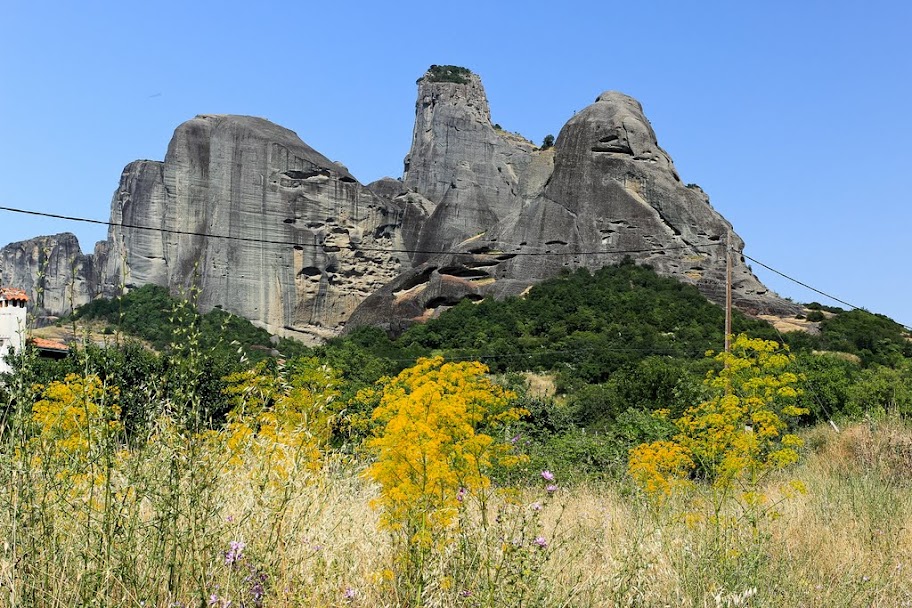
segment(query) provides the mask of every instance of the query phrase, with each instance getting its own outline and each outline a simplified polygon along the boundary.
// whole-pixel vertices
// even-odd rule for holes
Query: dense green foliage
[[[884,365],[896,365],[903,359],[912,358],[912,344],[902,326],[883,315],[876,315],[860,309],[840,313],[821,321],[821,349],[857,354],[865,365],[877,364]]]
[[[531,370],[554,370],[560,372],[562,387],[571,387],[578,383],[604,383],[617,371],[650,356],[675,357],[698,361],[708,349],[717,348],[723,343],[724,312],[718,307],[708,302],[694,287],[657,275],[651,269],[626,262],[616,266],[602,268],[593,274],[584,268],[534,287],[526,297],[498,301],[487,299],[477,304],[465,301],[428,323],[413,326],[394,342],[397,347],[445,351],[461,358],[484,360],[495,372]],[[778,336],[769,324],[735,313],[733,331],[770,339]]]
[[[466,84],[468,81],[468,76],[472,74],[470,70],[463,67],[452,65],[431,65],[425,78],[430,82],[447,82],[459,84]]]
[[[188,301],[173,299],[163,287],[147,286],[114,300],[98,300],[78,310],[73,319],[104,323],[115,336],[112,347],[86,346],[60,361],[35,360],[28,352],[14,362],[18,386],[45,385],[70,373],[93,373],[108,385],[119,387],[123,422],[129,432],[141,431],[156,413],[147,411],[149,393],[169,401],[192,398],[204,425],[219,425],[226,412],[225,377],[264,360],[275,366],[278,357],[316,356],[341,374],[340,401],[347,404],[336,428],[336,442],[360,442],[365,435],[344,417],[360,418],[370,413],[356,395],[382,378],[394,376],[423,356],[440,355],[451,361],[482,360],[518,395],[518,405],[530,412],[514,429],[531,458],[528,468],[553,468],[567,478],[623,470],[631,446],[667,439],[674,429],[653,412],[667,409],[673,419],[706,397],[703,380],[715,364],[704,353],[722,348],[724,310],[708,301],[693,287],[655,274],[652,270],[629,261],[593,272],[581,269],[535,286],[525,297],[462,303],[393,339],[377,328],[361,328],[312,350],[290,340],[278,341],[246,320],[217,309],[201,316]],[[765,322],[735,313],[734,332],[787,344],[795,354],[794,371],[802,377],[801,407],[810,410],[803,422],[865,415],[885,411],[912,414],[912,342],[903,327],[882,316],[860,310],[848,311],[816,304],[809,308],[819,315],[819,335],[797,332],[782,335]],[[528,392],[523,372],[537,372],[554,383],[555,396]],[[153,351],[123,338],[132,334],[152,346]]]
[[[167,350],[173,342],[175,329],[179,327],[194,327],[199,331],[201,346],[224,354],[238,351],[247,358],[256,361],[269,357],[274,348],[285,357],[307,353],[307,348],[294,340],[282,339],[273,347],[272,337],[266,330],[256,327],[248,320],[217,308],[200,315],[193,307],[179,306],[182,300],[171,297],[166,288],[150,284],[113,299],[97,299],[77,309],[72,318],[77,321],[99,321],[107,324],[111,332],[122,332],[146,341],[155,349],[161,351]]]

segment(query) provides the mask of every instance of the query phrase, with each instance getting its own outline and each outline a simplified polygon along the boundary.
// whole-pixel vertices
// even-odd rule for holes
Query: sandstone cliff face
[[[558,274],[562,269],[597,268],[630,257],[653,266],[659,273],[694,284],[708,297],[718,302],[724,300],[725,238],[733,227],[712,208],[703,191],[684,186],[668,154],[661,149],[638,101],[618,92],[604,92],[594,103],[573,117],[561,131],[553,149],[543,150],[504,139],[490,124],[488,108],[480,82],[474,77],[466,84],[431,82],[430,73],[419,82],[415,132],[403,183],[438,205],[423,227],[419,243],[430,252],[415,258],[416,265],[364,302],[351,318],[349,326],[378,323],[396,331],[417,320],[425,319],[462,299],[519,294],[535,283]],[[734,254],[733,297],[737,306],[751,312],[795,313],[798,307],[769,292],[754,276],[738,253]],[[732,245],[737,253],[743,248],[742,240],[733,234]]]
[[[112,203],[110,249],[102,280],[108,292],[122,280],[127,288],[152,283],[168,286],[175,291],[198,288],[200,306],[204,311],[218,305],[269,330],[306,339],[334,335],[361,300],[398,274],[407,258],[393,250],[406,248],[400,230],[409,204],[386,201],[359,184],[349,172],[304,144],[293,132],[256,117],[200,115],[177,128],[163,162],[139,161],[127,165]]]
[[[396,330],[436,314],[464,298],[515,295],[563,270],[617,263],[627,256],[697,287],[713,300],[722,301],[725,274],[724,241],[732,226],[711,207],[702,189],[684,187],[668,154],[661,149],[639,103],[624,94],[606,91],[562,128],[553,148],[541,150],[520,136],[493,127],[481,79],[467,71],[455,82],[442,82],[431,69],[419,82],[413,138],[402,179],[385,178],[364,187],[343,167],[310,148],[292,132],[258,117],[201,115],[177,127],[163,161],[138,160],[125,167],[112,201],[109,239],[97,244],[93,255],[83,255],[73,234],[64,234],[11,244],[0,252],[3,284],[26,288],[40,316],[63,314],[99,295],[110,297],[150,282],[169,287],[174,293],[195,289],[203,311],[219,305],[273,332],[312,341],[338,334],[345,327],[374,323]],[[734,303],[748,312],[795,313],[798,307],[767,291],[736,253],[734,269]],[[733,235],[734,250],[739,253],[744,243]]]
[[[7,245],[0,250],[0,270],[2,274],[2,285],[15,286],[25,290],[29,296],[29,309],[41,321],[51,317],[67,314],[77,307],[91,301],[99,292],[99,283],[95,268],[95,256],[83,255],[76,237],[71,232],[48,236],[43,236]]]

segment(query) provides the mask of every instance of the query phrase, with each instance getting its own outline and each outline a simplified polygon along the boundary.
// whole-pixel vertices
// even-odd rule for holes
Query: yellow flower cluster
[[[302,465],[310,469],[319,466],[323,449],[331,438],[335,403],[339,396],[340,379],[335,371],[313,358],[302,358],[270,370],[268,362],[262,362],[251,369],[228,376],[226,394],[232,399],[234,406],[228,415],[226,444],[231,455],[229,463],[238,466],[245,466],[247,454],[254,455],[257,462],[269,461],[270,475],[280,481],[287,479],[296,466]],[[216,437],[215,441],[223,441],[225,437]]]
[[[714,359],[723,365],[722,371],[708,373],[705,384],[717,394],[712,398],[686,410],[675,423],[679,433],[670,441],[639,446],[631,451],[628,469],[630,475],[651,496],[666,496],[692,476],[704,477],[723,489],[737,480],[754,485],[768,471],[783,468],[797,461],[801,439],[787,432],[788,421],[807,412],[794,403],[801,392],[796,386],[801,378],[789,370],[794,357],[781,351],[777,343],[740,335],[733,341],[731,352],[718,354]]]
[[[510,466],[522,458],[512,454],[509,442],[499,442],[479,429],[494,430],[520,418],[526,411],[510,405],[514,395],[495,384],[486,376],[487,368],[478,362],[445,363],[441,357],[423,359],[394,378],[382,380],[378,405],[371,416],[376,429],[367,445],[377,456],[366,475],[380,485],[381,493],[375,504],[383,509],[382,523],[389,529],[405,531],[412,543],[425,544],[439,530],[451,524],[466,494],[489,487],[490,481],[486,473],[494,463]]]
[[[648,494],[659,499],[670,496],[675,488],[690,483],[688,476],[694,465],[689,453],[684,447],[674,441],[661,441],[648,444],[642,444],[631,450],[628,473],[644,490]]]
[[[66,460],[68,466],[76,470],[93,461],[98,451],[108,446],[112,437],[122,429],[119,420],[120,409],[117,404],[118,391],[116,387],[107,387],[97,375],[82,376],[70,373],[63,381],[54,381],[45,388],[41,399],[33,404],[31,420],[36,426],[33,442],[35,453],[48,460]]]

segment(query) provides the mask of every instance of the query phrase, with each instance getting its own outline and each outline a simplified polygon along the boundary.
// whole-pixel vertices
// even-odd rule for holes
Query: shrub
[[[733,341],[730,353],[720,353],[714,359],[725,366],[721,371],[708,374],[705,384],[715,394],[712,398],[688,409],[675,423],[679,433],[669,441],[641,445],[630,452],[629,474],[650,495],[660,500],[671,493],[677,481],[685,481],[694,474],[726,492],[735,485],[753,490],[768,473],[796,462],[801,439],[787,432],[788,422],[808,412],[796,404],[801,391],[796,386],[800,378],[790,370],[795,358],[781,351],[775,342],[749,338],[742,334]]]
[[[526,412],[509,404],[512,395],[485,377],[488,368],[476,362],[447,363],[437,357],[419,360],[417,364],[380,384],[378,405],[371,416],[377,427],[367,446],[377,457],[365,474],[380,486],[380,495],[373,504],[382,509],[381,525],[393,533],[406,586],[419,596],[424,585],[423,564],[432,551],[445,545],[461,504],[467,495],[482,492],[490,486],[488,471],[496,464],[507,467],[522,460],[513,454],[512,445],[489,434],[519,419]]]
[[[468,77],[473,73],[468,69],[463,67],[451,65],[431,65],[427,73],[423,78],[428,82],[446,82],[460,84],[464,84],[468,83]]]
[[[814,322],[819,322],[823,321],[826,317],[821,311],[817,310],[813,310],[808,313],[805,317],[807,321]]]

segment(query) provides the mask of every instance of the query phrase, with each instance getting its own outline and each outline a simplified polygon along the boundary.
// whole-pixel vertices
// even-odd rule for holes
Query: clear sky
[[[482,75],[494,121],[539,143],[605,90],[619,90],[638,98],[684,181],[698,183],[746,242],[746,254],[849,302],[912,325],[912,287],[909,280],[912,158],[912,4],[900,1],[632,2],[335,2],[83,2],[0,0],[0,205],[108,220],[110,200],[124,166],[134,159],[162,159],[175,126],[201,112],[259,115],[296,131],[307,144],[347,166],[363,184],[386,175],[400,177],[414,119],[415,81],[432,64],[458,64]],[[85,252],[106,235],[103,228],[0,212],[0,244],[63,231],[76,232]],[[779,293],[803,302],[828,300],[753,266],[759,277]]]

